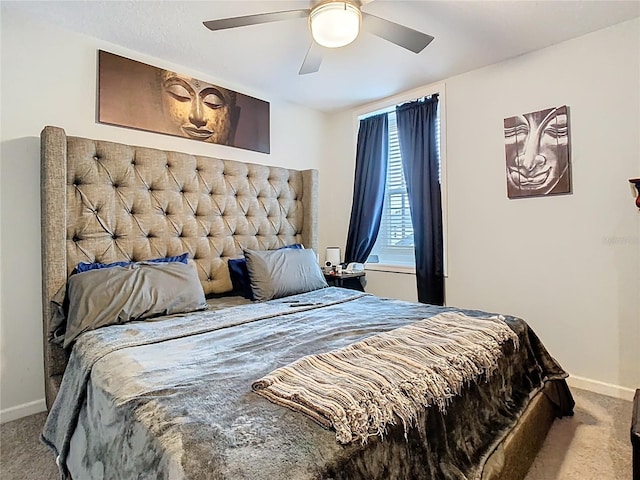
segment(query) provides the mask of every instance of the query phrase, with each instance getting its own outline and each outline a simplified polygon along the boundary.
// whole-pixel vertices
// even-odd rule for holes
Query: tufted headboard
[[[58,291],[66,285],[67,277],[79,262],[135,261],[188,253],[195,261],[205,294],[221,294],[232,290],[227,264],[228,259],[240,256],[245,248],[268,250],[296,242],[317,251],[317,220],[318,174],[316,170],[301,171],[239,162],[76,137],[67,137],[63,128],[48,126],[41,132],[41,173],[42,199],[41,206],[45,391],[48,409],[55,398],[67,360],[67,354],[62,348],[49,342],[51,302]]]

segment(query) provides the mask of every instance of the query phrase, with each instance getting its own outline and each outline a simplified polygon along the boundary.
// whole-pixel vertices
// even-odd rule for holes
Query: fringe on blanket
[[[252,384],[253,391],[273,402],[306,414],[324,427],[335,429],[337,442],[345,444],[358,440],[365,444],[370,436],[384,436],[387,425],[395,425],[399,417],[406,431],[425,407],[436,406],[444,412],[452,396],[460,394],[464,386],[490,376],[495,370],[505,342],[511,341],[515,348],[519,347],[518,337],[507,325],[502,316],[476,318],[457,312],[445,312],[418,322],[370,337],[341,349],[315,355],[306,356],[286,366],[277,369]]]

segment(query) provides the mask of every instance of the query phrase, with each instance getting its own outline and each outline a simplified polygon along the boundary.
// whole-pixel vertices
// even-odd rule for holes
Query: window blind
[[[411,221],[409,202],[403,169],[397,130],[396,116],[395,111],[388,114],[389,128],[389,150],[385,202],[383,215],[386,219],[386,228],[387,246],[392,247],[398,244],[411,247],[413,243],[413,229]]]

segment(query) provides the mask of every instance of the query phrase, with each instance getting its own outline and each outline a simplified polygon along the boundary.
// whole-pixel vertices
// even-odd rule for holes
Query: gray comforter
[[[383,331],[387,331],[451,309],[397,301],[337,288],[329,288],[273,301],[104,328],[82,334],[74,346],[59,393],[46,422],[42,439],[56,453],[63,475],[71,474],[75,479],[388,479],[472,479],[481,474],[484,459],[517,419],[531,397],[547,381],[558,381],[558,415],[570,414],[574,403],[563,379],[566,375],[524,321],[507,316],[507,324],[519,336],[520,349],[507,342],[496,373],[478,384],[469,384],[462,396],[453,398],[445,414],[436,409],[427,409],[406,437],[402,426],[392,427],[383,439],[375,438],[366,444],[339,445],[333,431],[326,430],[305,415],[274,404],[252,392],[251,382],[305,355],[337,349]],[[464,311],[468,315],[485,316],[484,312]]]

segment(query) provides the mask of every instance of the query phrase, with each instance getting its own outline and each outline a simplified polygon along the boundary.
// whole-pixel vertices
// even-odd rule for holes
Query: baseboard
[[[1,410],[0,411],[0,424],[1,424],[47,410],[46,409],[45,398],[38,400]]]
[[[636,390],[629,388],[620,386],[576,376],[570,376],[567,380],[568,386],[587,390],[596,393],[624,400],[632,401]]]

